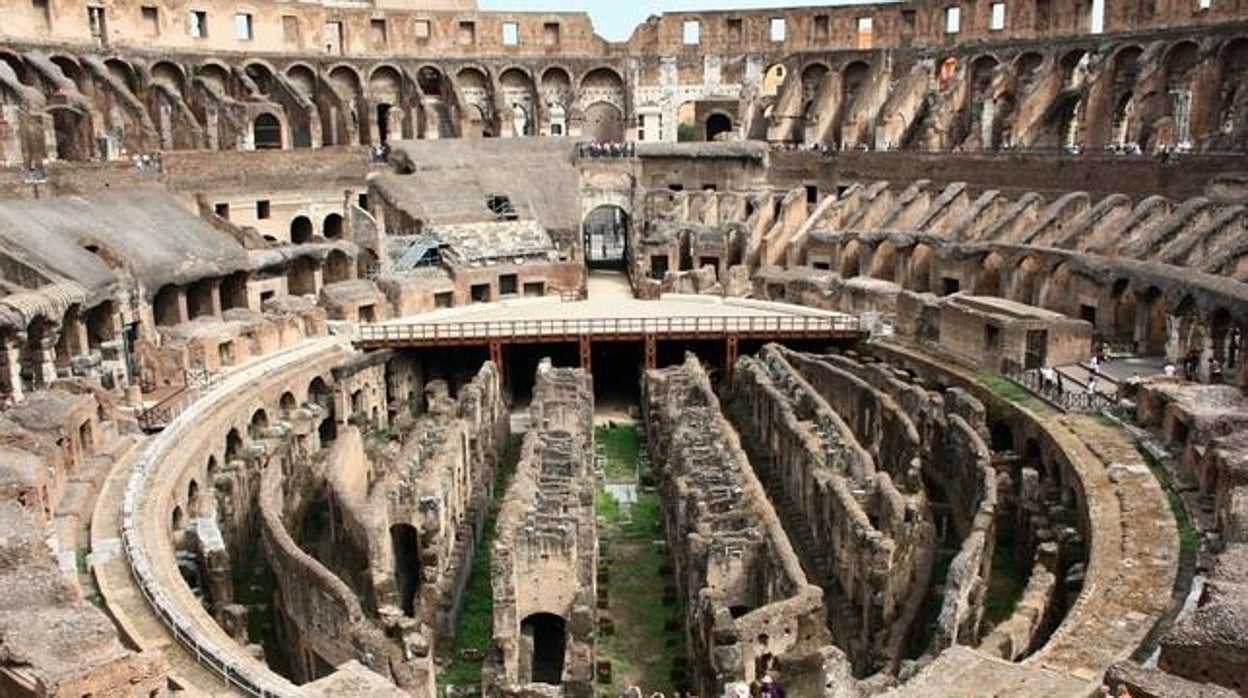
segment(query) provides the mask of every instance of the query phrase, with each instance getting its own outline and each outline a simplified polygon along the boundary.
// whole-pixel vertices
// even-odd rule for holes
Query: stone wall
[[[828,640],[823,592],[810,581],[740,443],[737,433],[723,416],[707,375],[692,355],[680,366],[647,372],[643,381],[643,405],[651,462],[662,463],[661,486],[666,528],[675,563],[679,590],[683,594],[692,663],[701,694],[716,695],[728,682],[757,680],[776,663],[791,660],[796,682],[801,671],[824,674],[823,661],[801,662],[796,659],[817,655]]]
[[[487,668],[486,685],[492,696],[530,696],[541,689],[534,684],[559,685],[560,695],[578,698],[590,698],[595,692],[594,638],[596,631],[597,576],[597,535],[595,505],[593,406],[592,377],[581,369],[555,368],[545,359],[538,367],[529,418],[531,426],[524,439],[515,476],[499,512],[491,566],[494,599],[493,646],[497,649]]]
[[[783,350],[767,346],[756,359],[741,358],[734,374],[735,408],[746,429],[760,437],[752,440],[759,463],[775,469],[781,492],[775,494],[795,504],[810,530],[793,534],[813,537],[814,546],[826,551],[831,563],[822,567],[828,578],[819,580],[835,613],[834,638],[863,674],[880,667],[894,668],[905,652],[931,573],[934,535],[926,498],[919,482],[918,433],[890,400],[848,375],[818,390],[807,382]],[[886,404],[869,404],[882,396]]]

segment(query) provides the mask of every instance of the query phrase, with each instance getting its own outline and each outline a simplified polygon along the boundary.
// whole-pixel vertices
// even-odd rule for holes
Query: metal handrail
[[[564,336],[640,334],[655,335],[698,333],[775,333],[792,332],[809,334],[861,332],[860,320],[853,316],[817,317],[692,317],[670,318],[607,318],[469,321],[399,324],[395,323],[363,324],[357,328],[356,340],[362,342],[393,341],[431,341],[455,339],[499,339],[532,336]]]

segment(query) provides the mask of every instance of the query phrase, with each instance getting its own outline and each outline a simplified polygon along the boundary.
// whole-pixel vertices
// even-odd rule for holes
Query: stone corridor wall
[[[823,591],[811,583],[731,424],[724,417],[708,376],[695,357],[689,356],[682,365],[647,372],[643,380],[643,410],[651,461],[663,464],[660,487],[668,541],[674,558],[679,592],[683,595],[693,668],[702,694],[715,696],[728,682],[759,680],[775,662],[790,662],[795,674],[824,672],[822,659],[814,661],[828,642]],[[843,657],[830,664],[843,665]]]

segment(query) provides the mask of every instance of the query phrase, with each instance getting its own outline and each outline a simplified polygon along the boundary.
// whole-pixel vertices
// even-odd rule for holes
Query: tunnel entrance
[[[394,567],[401,607],[405,616],[415,617],[416,597],[421,585],[422,573],[419,551],[419,535],[415,528],[408,524],[396,524],[390,527],[391,546],[394,557]]]
[[[566,647],[566,636],[565,621],[562,617],[548,613],[539,613],[528,616],[521,622],[521,632],[523,641],[530,649],[530,682],[560,685],[562,681],[562,676]]]
[[[628,243],[630,224],[629,216],[622,208],[612,205],[603,205],[595,208],[586,217],[583,224],[583,240],[586,265],[591,269],[610,269],[626,271],[628,254]]]

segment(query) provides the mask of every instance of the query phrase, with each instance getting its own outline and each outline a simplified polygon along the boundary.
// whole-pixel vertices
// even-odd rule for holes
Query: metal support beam
[[[646,370],[657,369],[657,341],[655,335],[651,334],[647,334],[644,338],[644,365]]]
[[[489,353],[490,361],[494,363],[499,373],[500,383],[506,385],[506,370],[504,358],[504,343],[500,341],[489,341]]]
[[[581,335],[578,342],[579,346],[580,364],[581,369],[587,372],[592,372],[592,342],[589,335]]]

